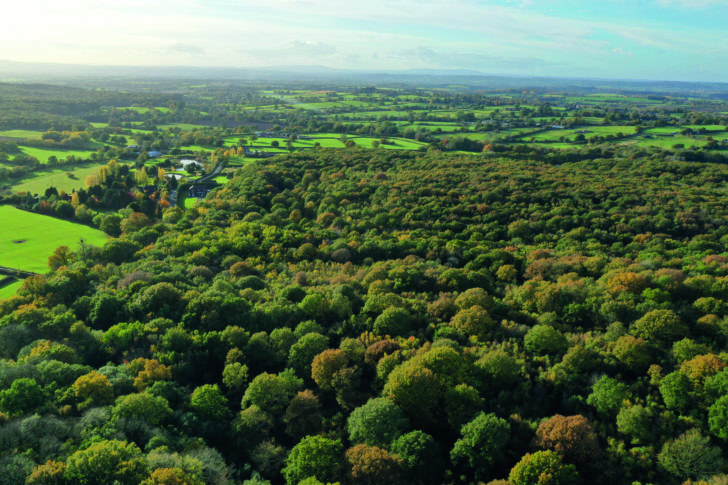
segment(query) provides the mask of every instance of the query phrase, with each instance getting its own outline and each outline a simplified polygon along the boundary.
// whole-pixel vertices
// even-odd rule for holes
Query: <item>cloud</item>
[[[724,28],[717,21],[727,14],[727,0],[606,0],[625,17],[617,21],[604,17],[587,2],[568,1],[490,0],[352,0],[336,3],[330,0],[76,0],[64,3],[53,0],[25,0],[4,5],[4,16],[14,19],[0,30],[0,39],[7,57],[15,60],[81,63],[108,63],[162,65],[255,66],[320,64],[335,67],[370,69],[400,69],[423,68],[433,64],[440,68],[492,70],[565,76],[604,72],[619,76],[651,76],[651,73],[701,64],[728,75],[728,67],[719,61],[728,57],[728,45],[721,41]],[[711,22],[702,22],[704,12],[686,12],[690,9],[712,8]]]

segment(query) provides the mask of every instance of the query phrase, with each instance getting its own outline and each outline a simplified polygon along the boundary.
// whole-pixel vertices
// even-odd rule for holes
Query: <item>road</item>
[[[213,179],[221,173],[224,167],[224,162],[220,160],[211,172],[195,180],[189,182],[193,183],[192,184],[209,182],[212,178]],[[170,195],[170,206],[173,207],[177,206],[178,191],[176,188]]]

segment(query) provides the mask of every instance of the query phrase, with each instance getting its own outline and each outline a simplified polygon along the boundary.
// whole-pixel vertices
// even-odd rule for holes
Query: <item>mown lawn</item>
[[[66,245],[73,250],[77,250],[81,240],[88,244],[102,246],[109,237],[103,232],[83,225],[46,216],[19,210],[11,206],[0,206],[0,258],[0,266],[41,273],[45,273],[48,269],[48,258],[58,246]]]

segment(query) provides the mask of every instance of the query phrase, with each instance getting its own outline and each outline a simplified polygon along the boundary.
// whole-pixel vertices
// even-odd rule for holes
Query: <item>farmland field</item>
[[[0,288],[0,300],[8,298],[15,295],[17,291],[22,285],[22,281],[15,281],[7,285]]]
[[[59,168],[35,172],[31,177],[21,180],[12,187],[13,192],[18,192],[27,191],[33,193],[41,193],[47,188],[52,186],[59,190],[64,190],[69,193],[75,189],[85,188],[85,177],[97,172],[101,164],[88,165],[90,166]],[[68,173],[74,174],[69,178]]]
[[[4,131],[0,131],[0,137],[23,138],[25,139],[30,138],[40,138],[44,132],[40,131],[28,130],[6,130]]]
[[[43,148],[20,146],[21,151],[27,155],[35,157],[42,163],[46,163],[51,156],[55,156],[60,160],[65,159],[67,156],[72,155],[79,158],[86,159],[92,154],[97,152],[94,150],[77,150],[53,148]]]
[[[47,271],[48,258],[58,246],[65,245],[75,251],[81,239],[88,244],[99,246],[104,244],[108,237],[104,232],[82,225],[46,216],[19,210],[10,206],[0,206],[0,223],[3,229],[0,239],[0,266],[4,266],[17,269],[43,273]]]

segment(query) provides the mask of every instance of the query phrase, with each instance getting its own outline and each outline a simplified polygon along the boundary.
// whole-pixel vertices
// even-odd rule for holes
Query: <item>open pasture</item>
[[[22,280],[15,280],[9,284],[2,287],[0,287],[0,300],[6,299],[11,297],[15,295],[17,291],[22,285]]]
[[[49,187],[54,187],[59,191],[64,190],[69,193],[73,191],[85,187],[85,179],[88,175],[96,173],[103,163],[82,166],[62,167],[33,172],[30,176],[15,183],[12,187],[12,192],[29,192],[33,194],[41,194]]]
[[[88,244],[99,246],[104,244],[108,237],[105,233],[87,226],[42,215],[20,210],[10,206],[0,206],[0,224],[3,228],[0,237],[0,265],[21,270],[43,273],[48,270],[48,258],[58,246],[64,245],[73,250],[77,250],[81,240]]]
[[[8,130],[0,131],[0,137],[20,138],[25,139],[40,139],[44,131],[28,130],[17,129],[15,130]]]
[[[47,163],[49,158],[53,156],[57,157],[60,161],[71,155],[83,159],[87,159],[91,154],[95,153],[95,150],[79,150],[71,149],[49,148],[44,148],[24,146],[19,146],[20,150],[27,155],[35,157],[42,163]]]

